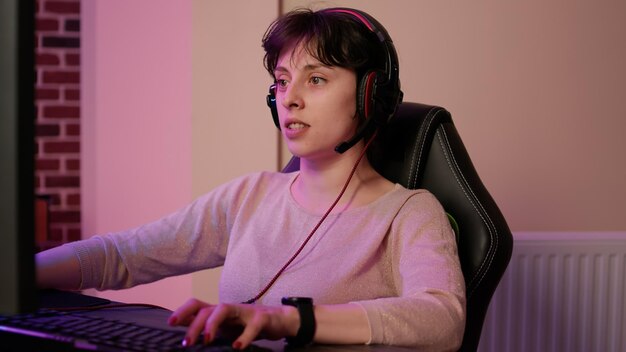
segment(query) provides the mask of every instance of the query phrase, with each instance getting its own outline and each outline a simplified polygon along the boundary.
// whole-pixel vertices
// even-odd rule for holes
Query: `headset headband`
[[[378,21],[368,14],[362,11],[354,9],[337,7],[339,8],[330,8],[321,10],[322,12],[339,13],[345,13],[350,15],[360,22],[372,32],[376,35],[380,42],[385,46],[386,56],[385,70],[386,72],[386,82],[393,84],[393,82],[398,82],[398,91],[400,91],[399,76],[399,69],[397,53],[395,47],[391,38],[386,30]]]

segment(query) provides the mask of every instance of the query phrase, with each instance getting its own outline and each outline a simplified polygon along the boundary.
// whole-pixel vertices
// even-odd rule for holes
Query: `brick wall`
[[[38,245],[41,250],[81,238],[80,186],[80,0],[36,0],[36,83],[36,193],[48,199],[49,219],[47,235],[38,237]]]

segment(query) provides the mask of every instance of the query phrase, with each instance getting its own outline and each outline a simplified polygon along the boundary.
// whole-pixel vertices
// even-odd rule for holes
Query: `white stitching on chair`
[[[483,280],[486,273],[483,269],[485,265],[490,266],[495,256],[495,248],[497,248],[498,236],[494,234],[496,228],[492,220],[488,215],[483,206],[478,199],[471,188],[467,187],[472,194],[470,198],[462,184],[468,185],[469,184],[465,178],[452,153],[448,155],[447,151],[451,150],[449,141],[445,129],[441,129],[436,132],[438,140],[447,148],[443,148],[444,155],[448,164],[453,172],[453,174],[463,192],[483,221],[487,226],[490,235],[491,241],[487,259],[481,263],[478,272],[480,273],[480,277],[475,277],[474,276],[470,282],[470,287],[475,278],[479,278],[479,282]],[[473,289],[469,292],[468,296],[473,293]],[[459,176],[463,179],[463,183],[462,183],[458,176]],[[477,208],[477,204],[480,209]],[[459,172],[454,172],[456,170]]]
[[[421,144],[414,149],[412,154],[410,166],[410,170],[415,170],[415,173],[410,176],[409,183],[409,188],[416,188],[417,184],[417,176],[419,173],[419,167],[420,167],[424,150],[424,144],[427,142],[425,137],[430,128],[430,127],[438,113],[442,111],[441,109],[437,109],[433,107],[429,111],[426,117],[426,129],[424,130],[424,134],[421,138]],[[415,163],[415,156],[416,152],[419,152],[419,156],[417,158],[417,163]],[[433,110],[437,111],[433,114]],[[414,167],[415,164],[418,167]]]

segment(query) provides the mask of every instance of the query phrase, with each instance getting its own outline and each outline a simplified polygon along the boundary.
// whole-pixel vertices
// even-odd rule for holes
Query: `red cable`
[[[347,180],[338,196],[317,224],[312,230],[296,252],[292,256],[274,276],[269,282],[255,297],[248,300],[242,303],[249,304],[254,303],[266,293],[284,271],[293,261],[298,256],[320,226],[334,208],[341,198],[346,190],[359,164],[373,140],[375,139],[378,130],[376,130],[366,144],[355,164]]]

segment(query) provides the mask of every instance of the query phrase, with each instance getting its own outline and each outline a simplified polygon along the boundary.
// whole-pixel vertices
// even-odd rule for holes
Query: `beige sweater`
[[[441,350],[462,338],[465,315],[465,290],[453,233],[443,210],[433,195],[424,190],[408,190],[397,184],[394,189],[371,204],[329,216],[301,253],[258,303],[278,306],[282,296],[312,296],[316,304],[328,304],[354,302],[366,310],[371,329],[372,343],[415,346],[427,350]],[[166,277],[223,265],[219,291],[222,302],[242,302],[255,296],[291,256],[320,219],[321,214],[312,214],[297,204],[288,189],[298,173],[287,174],[263,172],[241,177],[214,190],[174,214],[152,223],[127,231],[99,236],[72,244],[80,260],[83,288],[118,289],[154,281]]]

